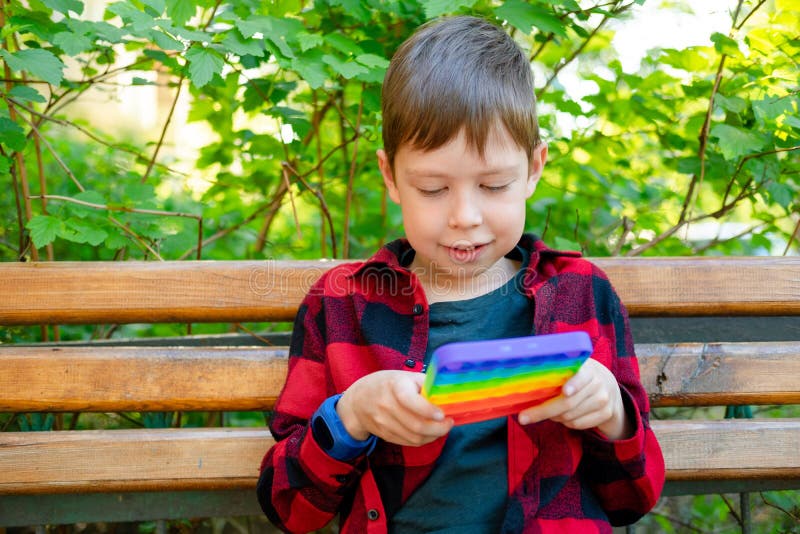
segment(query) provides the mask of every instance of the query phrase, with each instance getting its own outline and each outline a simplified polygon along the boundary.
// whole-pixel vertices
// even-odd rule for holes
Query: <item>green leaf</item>
[[[3,156],[0,156],[0,175],[4,176],[9,174],[11,166],[11,161],[7,158]]]
[[[87,36],[74,33],[75,32],[60,32],[55,35],[53,39],[53,43],[61,48],[66,53],[71,56],[75,56],[92,48],[93,42]]]
[[[32,87],[24,85],[17,85],[9,91],[9,96],[19,100],[42,103],[48,101],[37,90]]]
[[[183,43],[173,38],[162,31],[153,29],[149,33],[152,38],[159,47],[163,50],[183,51],[185,47]]]
[[[377,68],[386,69],[389,65],[389,61],[383,57],[372,54],[360,54],[355,58],[357,62],[370,68]]]
[[[49,8],[59,12],[65,15],[68,15],[70,10],[76,14],[80,16],[83,12],[84,6],[82,2],[78,0],[42,0],[43,4]]]
[[[63,78],[63,72],[65,65],[53,54],[47,50],[39,49],[27,49],[18,51],[12,54],[1,48],[0,53],[3,57],[10,68],[15,71],[25,71],[55,86],[59,86]]]
[[[278,49],[278,50],[285,58],[290,59],[295,57],[294,52],[284,39],[283,35],[277,35],[273,33],[268,36],[269,42],[273,43]]]
[[[301,51],[304,52],[310,49],[318,47],[324,44],[324,40],[321,36],[317,34],[313,34],[306,32],[301,32],[296,35],[296,39],[300,45]]]
[[[556,236],[554,240],[554,245],[557,250],[579,250],[581,249],[580,245],[576,242],[572,240],[564,238],[560,236]]]
[[[91,23],[94,28],[93,30],[99,38],[113,44],[121,42],[124,35],[124,32],[119,28],[104,21],[98,21]]]
[[[531,33],[533,27],[544,33],[551,33],[563,37],[567,37],[565,24],[550,11],[539,6],[531,5],[521,0],[508,0],[501,6],[494,10],[497,17],[507,21],[512,25],[527,35]]]
[[[108,235],[106,231],[99,227],[86,221],[79,219],[68,219],[65,224],[67,231],[59,233],[61,236],[70,241],[78,243],[87,243],[93,246],[96,246],[104,242]]]
[[[0,117],[0,143],[4,144],[14,151],[19,151],[23,150],[27,142],[25,132],[21,126],[7,118],[3,117]]]
[[[139,0],[144,4],[152,9],[156,16],[160,16],[164,12],[165,6],[165,0]]]
[[[126,23],[132,25],[134,32],[139,33],[152,28],[155,23],[155,19],[151,16],[137,9],[128,3],[121,2],[117,2],[110,5],[106,8],[109,12],[117,15]]]
[[[463,7],[471,7],[475,4],[475,0],[430,0],[423,3],[426,18],[431,19],[447,13],[453,13]]]
[[[83,191],[74,196],[73,198],[80,201],[98,205],[105,205],[106,201],[102,194],[96,191],[88,190],[87,191]],[[70,203],[69,205],[71,213],[80,218],[84,218],[92,213],[96,213],[98,209],[78,204]]]
[[[784,183],[776,182],[771,182],[766,185],[766,189],[772,201],[787,209],[788,209],[795,199],[795,194],[791,187]]]
[[[346,79],[350,79],[360,74],[365,74],[369,72],[367,68],[355,62],[344,61],[332,55],[327,54],[322,57],[323,62],[327,64]]]
[[[724,54],[730,56],[736,56],[741,55],[738,45],[734,40],[729,37],[717,32],[716,32],[711,35],[710,39],[714,43],[714,47],[720,54]]]
[[[234,29],[230,31],[222,42],[223,46],[233,53],[239,56],[249,55],[259,57],[264,56],[264,46],[262,40],[250,39],[245,39],[240,35],[239,31]]]
[[[176,26],[183,26],[195,15],[196,7],[193,0],[166,0],[166,5],[167,15],[173,22]]]
[[[727,97],[718,93],[715,97],[715,103],[725,110],[735,113],[741,113],[747,109],[747,101],[737,96]]]
[[[36,248],[40,248],[54,241],[61,228],[61,221],[56,217],[45,215],[37,215],[27,223],[26,227],[31,233],[31,238]]]
[[[202,31],[190,30],[184,27],[176,27],[172,25],[164,19],[156,21],[156,24],[167,32],[189,41],[205,43],[211,43],[213,39],[209,33]]]
[[[324,38],[325,42],[337,50],[347,55],[356,55],[363,54],[364,50],[354,41],[344,35],[337,33],[333,33],[325,36]]]
[[[105,247],[112,250],[117,250],[122,248],[128,245],[128,238],[123,233],[116,231],[111,231],[107,236],[104,242]]]
[[[711,129],[710,135],[718,139],[718,144],[723,156],[727,160],[735,160],[744,155],[755,152],[762,148],[765,140],[761,135],[739,128],[725,124],[718,124]]]
[[[308,54],[297,57],[291,60],[290,68],[299,74],[302,79],[305,80],[312,89],[317,89],[323,86],[328,77],[326,72],[321,62],[321,54]]]
[[[192,82],[196,87],[203,87],[212,79],[214,75],[220,73],[224,64],[223,58],[218,53],[213,50],[197,46],[189,49],[186,54],[186,58],[189,62],[189,75]]]
[[[244,20],[239,20],[235,22],[235,27],[240,31],[244,38],[248,39],[252,37],[257,33],[261,33],[265,37],[271,33],[273,29],[273,18],[268,16],[255,16]]]
[[[142,184],[138,182],[131,182],[125,186],[124,190],[126,199],[137,205],[141,205],[152,201],[155,197],[155,190],[153,186],[149,184]]]

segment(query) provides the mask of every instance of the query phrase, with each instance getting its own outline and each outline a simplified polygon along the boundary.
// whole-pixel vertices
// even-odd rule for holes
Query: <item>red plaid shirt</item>
[[[420,447],[404,447],[380,441],[373,453],[344,463],[327,455],[314,440],[308,421],[325,398],[344,391],[359,377],[383,369],[421,371],[428,337],[428,305],[418,280],[398,260],[411,250],[406,240],[398,240],[382,248],[369,260],[336,267],[325,273],[309,292],[297,313],[290,353],[288,376],[269,426],[277,442],[262,460],[257,496],[268,518],[286,532],[305,532],[323,527],[339,513],[342,533],[386,533],[387,519],[429,475],[447,437]],[[508,499],[503,532],[611,532],[611,525],[631,523],[649,511],[659,498],[665,475],[662,453],[648,422],[649,403],[640,379],[626,312],[605,274],[577,253],[553,251],[533,236],[524,235],[519,244],[532,253],[524,282],[525,292],[535,305],[532,332],[543,334],[581,330],[590,334],[594,345],[593,357],[611,369],[620,384],[628,416],[636,423],[632,438],[611,442],[595,431],[575,431],[548,420],[522,427],[515,416],[508,417]]]

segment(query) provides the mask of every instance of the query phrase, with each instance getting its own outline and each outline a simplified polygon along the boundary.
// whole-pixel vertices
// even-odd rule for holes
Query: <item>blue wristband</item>
[[[336,405],[342,394],[337,394],[325,400],[311,418],[311,425],[313,437],[321,447],[329,455],[335,459],[342,461],[351,460],[364,453],[368,454],[372,452],[377,442],[377,438],[374,434],[364,440],[356,440],[348,433],[336,411]]]

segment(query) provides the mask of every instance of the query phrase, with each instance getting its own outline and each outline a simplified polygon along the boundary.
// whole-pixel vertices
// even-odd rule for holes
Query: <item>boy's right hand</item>
[[[357,440],[365,440],[372,434],[386,441],[400,445],[419,446],[429,443],[449,432],[453,425],[453,420],[445,417],[441,410],[422,396],[420,392],[425,376],[421,373],[402,371],[385,370],[369,374],[356,381],[346,390],[338,401],[336,409],[348,433]]]

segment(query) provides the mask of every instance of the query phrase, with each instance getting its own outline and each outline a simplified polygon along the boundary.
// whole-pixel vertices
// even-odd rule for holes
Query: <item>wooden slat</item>
[[[272,408],[285,379],[287,351],[286,347],[41,347],[0,347],[0,412],[143,411],[206,411],[263,410]],[[646,344],[637,346],[642,380],[654,406],[750,404],[800,404],[800,342],[763,342],[759,343],[681,344]]]
[[[0,494],[10,494],[169,490],[224,489],[254,487],[261,459],[273,442],[269,431],[264,428],[225,428],[193,429],[168,429],[103,430],[0,433]]]
[[[0,349],[0,412],[50,411],[55,412],[87,411],[92,412],[115,411],[228,411],[263,410],[273,406],[286,375],[287,348],[245,347],[228,348],[218,347],[19,347],[10,346]]]
[[[44,324],[189,322],[291,321],[303,296],[318,277],[337,261],[302,261],[78,262],[0,263],[0,324]],[[673,258],[597,258],[593,260],[606,271],[633,316],[748,315],[800,315],[800,258],[756,257],[697,258],[677,257]]]
[[[664,453],[668,480],[758,479],[763,478],[797,478],[800,486],[800,450],[797,445],[800,434],[800,419],[728,419],[720,421],[670,420],[653,421],[652,425]]]
[[[752,343],[714,343],[644,344],[636,346],[642,382],[649,394],[652,406],[698,406],[740,404],[800,404],[800,342],[756,342]]]
[[[273,442],[267,429],[250,429],[174,429],[0,433],[0,494],[27,494],[50,493],[254,488],[261,459]],[[653,425],[665,456],[668,480],[735,479],[800,479],[800,455],[797,448],[800,420],[726,420],[722,421],[654,421]]]

